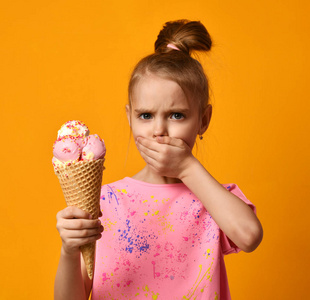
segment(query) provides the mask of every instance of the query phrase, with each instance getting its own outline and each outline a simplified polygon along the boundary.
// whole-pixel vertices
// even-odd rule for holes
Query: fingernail
[[[97,222],[98,225],[101,225],[101,221],[99,219]]]

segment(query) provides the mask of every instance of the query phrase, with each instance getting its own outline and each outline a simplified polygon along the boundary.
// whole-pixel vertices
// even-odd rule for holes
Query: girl
[[[155,43],[155,53],[144,58],[138,63],[132,74],[129,85],[129,103],[126,107],[128,119],[136,145],[147,166],[131,178],[126,178],[102,187],[101,202],[102,216],[100,221],[90,219],[88,214],[74,207],[68,207],[57,214],[57,227],[62,240],[61,256],[55,282],[55,299],[87,299],[92,289],[92,299],[226,299],[230,299],[230,295],[223,256],[230,253],[236,253],[240,251],[251,252],[260,244],[263,234],[262,227],[255,213],[255,208],[235,184],[223,185],[217,182],[193,155],[192,149],[198,135],[201,139],[208,127],[212,112],[212,107],[209,103],[209,92],[208,81],[199,62],[190,56],[193,50],[209,51],[212,43],[210,36],[205,27],[199,22],[182,20],[166,23]],[[88,279],[84,263],[80,257],[79,246],[97,240],[96,263],[93,282]],[[105,231],[101,240],[102,224],[104,225]]]

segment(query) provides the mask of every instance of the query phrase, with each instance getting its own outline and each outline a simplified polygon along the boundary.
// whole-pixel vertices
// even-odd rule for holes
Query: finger
[[[156,159],[149,156],[145,153],[142,151],[140,151],[140,153],[145,162],[155,170],[156,170],[157,166],[158,163],[157,163]]]
[[[88,229],[97,228],[101,226],[101,224],[100,220],[96,220],[78,219],[63,219],[58,222],[58,227],[63,228],[69,230],[77,230]]]
[[[102,234],[100,233],[92,236],[80,238],[79,237],[75,238],[69,238],[64,241],[63,240],[63,245],[67,252],[80,247],[86,244],[94,242],[102,237]]]
[[[160,148],[158,144],[155,140],[148,139],[146,138],[138,137],[136,141],[137,146],[138,145],[141,145],[147,148],[156,152],[159,152],[160,150]]]
[[[75,238],[71,239],[72,242],[77,244],[79,247],[90,243],[94,242],[102,237],[102,234],[96,234],[96,235],[85,238]]]
[[[146,156],[147,156],[153,159],[155,159],[158,154],[158,152],[151,149],[147,147],[140,143],[137,144],[138,149],[142,155],[143,152]]]
[[[184,141],[181,139],[174,138],[167,136],[158,136],[157,135],[156,140],[159,144],[167,144],[171,146],[180,147],[182,147],[184,145]]]
[[[101,234],[104,230],[103,226],[99,226],[101,227],[91,229],[75,230],[64,230],[62,233],[63,238],[69,239],[74,238],[86,238]]]
[[[57,214],[57,217],[68,219],[78,218],[79,219],[91,219],[92,217],[92,215],[91,214],[84,211],[83,210],[73,206],[68,206],[68,207],[64,209]]]

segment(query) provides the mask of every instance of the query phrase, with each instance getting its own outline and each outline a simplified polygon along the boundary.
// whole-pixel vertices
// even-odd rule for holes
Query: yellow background
[[[309,283],[309,160],[309,54],[309,1],[289,1],[203,0],[195,1],[141,0],[125,1],[28,1],[14,0],[0,2],[0,68],[1,172],[0,299],[53,299],[53,285],[61,243],[55,227],[55,214],[66,205],[51,163],[53,142],[60,126],[67,120],[80,119],[90,127],[92,133],[97,133],[104,138],[108,149],[104,177],[106,183],[134,174],[144,165],[131,140],[124,109],[127,95],[127,84],[130,72],[138,60],[153,51],[153,45],[164,21],[183,18],[202,21],[213,37],[214,45],[211,54],[201,59],[211,81],[214,112],[210,127],[202,142],[198,142],[198,155],[212,175],[222,183],[237,183],[244,193],[257,207],[258,215],[264,227],[264,240],[258,249],[250,254],[228,255],[226,260],[232,299],[307,299]]]

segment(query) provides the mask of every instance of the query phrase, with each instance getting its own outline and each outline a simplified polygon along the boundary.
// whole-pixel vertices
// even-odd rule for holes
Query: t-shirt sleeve
[[[220,231],[220,237],[222,250],[224,255],[230,254],[233,253],[237,253],[241,251],[241,249],[236,246],[226,235],[221,229]],[[256,215],[256,208],[253,203],[250,202],[245,196],[236,184],[223,184],[223,188],[224,187],[229,191],[245,202],[253,211]]]

